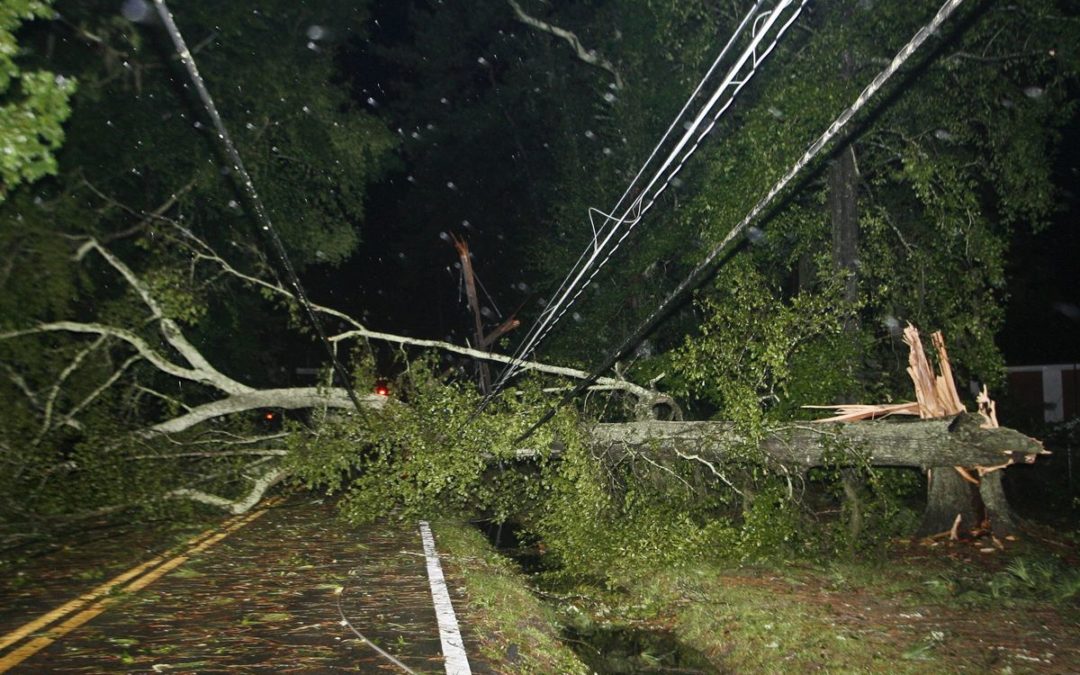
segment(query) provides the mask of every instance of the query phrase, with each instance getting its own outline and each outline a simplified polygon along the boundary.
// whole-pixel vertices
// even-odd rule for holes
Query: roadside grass
[[[1009,612],[1007,624],[1036,636],[1046,629],[1048,611],[1057,617],[1057,635],[1068,634],[1080,621],[1080,569],[1036,546],[1024,546],[989,560],[961,549],[959,555],[938,554],[873,562],[839,561],[816,565],[784,563],[738,568],[703,564],[689,569],[657,572],[619,584],[628,595],[620,603],[640,619],[666,622],[677,637],[729,671],[763,673],[814,672],[874,672],[907,673],[978,671],[1008,666],[1006,651],[996,656],[987,649],[1029,653],[1015,645],[999,618],[1002,611]]]
[[[813,592],[811,584],[791,578],[773,577],[778,570],[771,570],[767,584],[760,583],[759,570],[735,573],[711,567],[699,567],[677,573],[652,574],[634,587],[638,607],[666,618],[680,640],[694,647],[731,672],[777,673],[804,672],[866,672],[927,673],[926,659],[933,659],[932,648],[918,652],[918,664],[905,655],[905,646],[896,644],[885,630],[877,628],[872,621],[861,627],[854,623],[837,621],[835,608],[826,603],[809,602],[800,596]],[[792,596],[777,589],[790,589]]]
[[[585,675],[590,671],[560,639],[555,612],[537,599],[528,589],[528,583],[515,564],[495,551],[481,534],[470,526],[457,522],[444,521],[432,523],[438,548],[448,571],[465,586],[467,601],[462,613],[468,615],[468,624],[480,643],[481,652],[488,660],[507,673]]]

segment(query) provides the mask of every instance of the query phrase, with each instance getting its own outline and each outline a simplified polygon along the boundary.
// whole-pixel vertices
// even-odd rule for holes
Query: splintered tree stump
[[[970,529],[976,526],[979,521],[975,486],[968,482],[952,467],[933,467],[928,472],[928,482],[927,501],[922,520],[916,534],[921,537],[929,536],[948,531],[954,526],[957,515],[961,517],[960,528]]]

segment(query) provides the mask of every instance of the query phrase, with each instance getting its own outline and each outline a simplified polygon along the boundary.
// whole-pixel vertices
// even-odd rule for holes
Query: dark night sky
[[[1059,148],[1056,169],[1056,182],[1061,190],[1061,208],[1050,227],[1037,234],[1026,231],[1018,232],[1012,244],[1008,274],[1008,291],[1010,296],[1007,306],[1006,324],[999,341],[1008,365],[1027,365],[1080,362],[1080,232],[1076,229],[1080,213],[1080,115],[1065,133]]]

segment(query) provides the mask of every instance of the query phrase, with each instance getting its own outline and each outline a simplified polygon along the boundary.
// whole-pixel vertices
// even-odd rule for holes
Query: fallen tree
[[[82,238],[73,241],[72,263],[86,265],[95,260],[125,284],[142,307],[143,315],[126,321],[58,320],[16,327],[0,333],[0,342],[65,337],[68,350],[48,374],[20,372],[17,363],[5,368],[8,379],[37,417],[37,430],[26,443],[43,447],[55,432],[79,433],[84,427],[80,419],[102,401],[111,390],[124,388],[134,401],[147,396],[160,402],[154,415],[140,418],[140,425],[111,442],[111,447],[132,446],[119,462],[189,462],[195,467],[175,474],[179,483],[160,490],[158,498],[192,500],[238,513],[252,507],[266,490],[289,477],[281,462],[289,451],[269,441],[283,438],[221,429],[220,422],[260,409],[352,409],[346,390],[336,386],[259,388],[222,372],[187,336],[153,286],[98,239]],[[772,428],[756,443],[768,461],[788,469],[802,470],[836,461],[831,450],[843,446],[869,465],[913,467],[928,471],[930,503],[925,522],[937,527],[959,514],[974,524],[977,513],[958,504],[971,495],[971,480],[979,481],[985,506],[1000,527],[1012,526],[997,470],[1018,462],[1031,462],[1043,449],[1038,442],[1010,429],[988,428],[987,418],[960,412],[954,390],[945,409],[929,404],[930,388],[918,388],[919,406],[950,417],[907,422],[792,424]],[[620,454],[694,463],[737,490],[724,474],[723,463],[732,448],[745,447],[748,441],[731,425],[719,422],[682,422],[676,402],[652,386],[643,386],[619,377],[600,377],[591,391],[616,392],[633,400],[640,422],[595,425],[588,433],[598,455],[614,457]],[[285,303],[293,303],[293,294],[279,283],[239,270],[162,210],[153,215],[157,235],[166,238],[190,260],[190,275],[235,281]],[[376,340],[404,347],[439,351],[494,363],[510,363],[512,358],[484,349],[375,331],[343,312],[316,303],[313,310],[338,322],[340,331],[329,339],[336,347],[352,340]],[[546,363],[526,362],[522,370],[560,378],[584,379],[586,371]],[[38,469],[42,486],[52,477],[81,470],[76,463],[59,452],[53,465]],[[133,374],[141,368],[163,382],[190,383],[197,387],[169,387],[169,395]],[[387,398],[371,393],[360,398],[363,408],[377,415],[387,406]],[[205,481],[225,475],[230,496],[221,496],[203,488]],[[862,417],[884,412],[913,412],[908,405],[863,408]],[[92,361],[108,364],[74,388],[73,383]],[[654,419],[666,410],[677,420],[664,422]],[[15,465],[15,475],[27,471],[26,465]]]
[[[1041,443],[1014,430],[1006,428],[984,428],[982,416],[965,413],[950,418],[909,421],[884,420],[864,423],[790,424],[773,427],[756,446],[770,459],[785,466],[805,469],[834,462],[836,447],[850,448],[869,465],[884,467],[910,467],[925,470],[945,464],[972,467],[987,467],[1032,462],[1037,455],[1045,452]],[[727,422],[681,422],[642,421],[622,424],[597,424],[590,430],[594,446],[605,453],[663,454],[699,461],[722,462],[730,448],[745,447],[748,439]]]

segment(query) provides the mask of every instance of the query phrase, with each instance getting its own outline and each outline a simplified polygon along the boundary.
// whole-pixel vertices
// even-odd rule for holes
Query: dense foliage
[[[0,204],[19,184],[31,182],[58,171],[54,154],[63,142],[65,134],[62,126],[70,113],[69,99],[75,90],[75,81],[47,70],[24,70],[17,60],[22,52],[14,34],[24,21],[52,17],[51,0],[12,0],[0,6]]]

